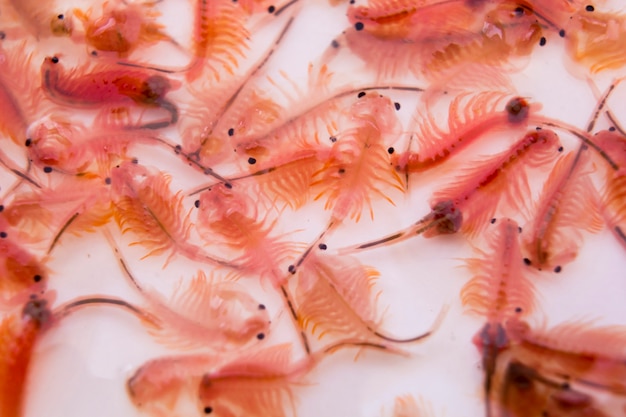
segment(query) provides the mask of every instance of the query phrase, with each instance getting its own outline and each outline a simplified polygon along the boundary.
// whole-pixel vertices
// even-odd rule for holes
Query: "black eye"
[[[50,59],[52,63],[56,64],[56,63],[60,62],[59,61],[58,57],[55,56]]]

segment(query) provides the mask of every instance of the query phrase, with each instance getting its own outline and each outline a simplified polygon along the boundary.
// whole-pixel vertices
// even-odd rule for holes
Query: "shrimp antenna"
[[[25,173],[18,169],[13,166],[3,158],[5,156],[3,152],[0,151],[0,164],[6,168],[13,174],[17,177],[30,183],[36,187],[41,189],[42,187]],[[27,171],[29,171],[31,166],[30,160],[28,164]]]
[[[51,244],[48,249],[47,254],[49,255],[57,244],[60,239],[61,235],[66,231],[75,220],[79,217],[80,213],[79,214],[78,212],[73,214],[67,222],[63,225],[59,231],[55,236]]]
[[[391,337],[369,327],[368,328],[373,334],[386,341],[403,344],[404,343],[411,343],[420,341],[430,336],[439,328],[449,309],[449,305],[444,305],[437,316],[435,320],[429,329],[425,332],[416,336],[405,339],[400,339]]]
[[[139,293],[144,294],[144,290],[134,277],[132,273],[128,267],[123,255],[111,233],[108,228],[104,228],[103,233],[113,251],[115,256],[122,271],[129,282]]]

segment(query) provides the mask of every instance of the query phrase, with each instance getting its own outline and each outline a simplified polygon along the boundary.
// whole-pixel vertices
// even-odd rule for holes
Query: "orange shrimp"
[[[593,73],[622,68],[626,63],[626,58],[623,52],[626,47],[626,15],[613,12],[604,12],[596,11],[592,6],[591,10],[580,10],[571,17],[571,26],[566,37],[566,51],[575,62],[586,66]]]
[[[393,103],[387,98],[376,93],[359,93],[359,98],[351,108],[351,117],[356,126],[352,129],[338,135],[333,145],[329,160],[321,170],[315,174],[312,186],[322,190],[315,196],[315,201],[326,196],[325,210],[332,208],[332,221],[340,221],[348,217],[358,222],[363,210],[368,206],[370,216],[373,220],[372,196],[378,196],[393,205],[393,200],[386,194],[385,187],[402,192],[401,179],[389,166],[388,160],[389,155],[383,139],[392,135],[398,130],[398,121],[395,115]]]
[[[599,210],[599,198],[590,179],[588,166],[590,159],[589,153],[584,146],[578,152],[569,154],[559,160],[550,175],[545,184],[535,211],[534,220],[525,228],[524,247],[531,262],[540,269],[545,268],[554,268],[556,272],[560,271],[563,264],[571,261],[576,257],[582,237],[581,230],[596,232],[600,230],[603,222]]]
[[[617,325],[609,326],[594,326],[592,321],[567,322],[551,328],[535,330],[524,323],[513,321],[507,324],[506,329],[511,341],[517,346],[516,355],[530,366],[546,374],[557,375],[567,375],[571,381],[593,388],[601,389],[621,396],[626,395],[626,387],[625,378],[626,372],[624,344],[626,340],[626,327]]]
[[[525,275],[519,239],[520,229],[514,220],[505,218],[499,220],[495,230],[489,237],[489,252],[480,251],[482,257],[468,260],[467,265],[474,274],[473,278],[465,284],[461,291],[462,304],[473,313],[485,317],[486,323],[474,337],[473,342],[481,353],[483,370],[485,374],[484,387],[487,415],[491,415],[488,400],[491,396],[492,382],[498,356],[501,351],[509,347],[510,342],[503,325],[510,320],[516,320],[531,313],[535,304],[534,287]]]
[[[474,235],[484,227],[495,212],[498,207],[503,206],[507,213],[513,213],[525,209],[525,202],[529,199],[531,194],[526,173],[522,168],[529,167],[540,167],[554,161],[562,149],[557,135],[552,130],[529,131],[519,140],[507,150],[490,158],[484,162],[475,165],[457,179],[457,183],[434,193],[431,202],[431,207],[450,199],[463,216],[461,231]],[[430,233],[424,235],[430,237]]]
[[[116,66],[104,66],[83,74],[88,69],[86,67],[65,71],[57,56],[45,58],[41,68],[42,87],[49,98],[56,103],[76,107],[96,107],[104,105],[135,104],[143,106],[161,108],[170,113],[170,121],[150,124],[143,127],[154,129],[177,123],[178,118],[178,111],[175,105],[167,100],[165,96],[170,90],[179,86],[162,75],[156,74],[152,71]]]
[[[2,310],[16,307],[25,303],[30,294],[42,292],[46,287],[48,279],[48,271],[45,265],[45,261],[37,257],[19,244],[13,239],[11,230],[4,228],[0,232],[0,309]]]
[[[285,406],[291,406],[291,414],[295,412],[295,397],[291,386],[302,382],[304,377],[324,355],[323,353],[306,357],[297,361],[291,361],[291,344],[282,344],[261,349],[249,350],[226,356],[198,355],[158,359],[144,364],[126,383],[131,399],[137,406],[160,415],[169,415],[175,410],[185,389],[192,392],[200,412],[225,416],[245,415],[250,416],[270,416],[283,417],[288,415]]]
[[[194,58],[190,67],[186,72],[186,79],[190,82],[199,78],[203,73],[205,68],[209,70],[214,79],[220,81],[220,70],[226,71],[229,75],[233,76],[238,66],[238,59],[244,58],[249,34],[245,26],[246,16],[239,7],[230,0],[195,0],[192,48]]]
[[[219,184],[202,193],[198,202],[199,209],[198,218],[198,228],[207,242],[217,241],[236,250],[238,255],[233,262],[239,265],[241,269],[251,272],[263,279],[269,279],[276,288],[282,285],[285,278],[284,268],[279,267],[284,261],[294,254],[298,245],[287,242],[283,236],[272,236],[277,220],[272,221],[268,218],[259,218],[257,203],[243,190],[226,188],[223,184]]]
[[[354,258],[342,256],[324,256],[312,252],[297,274],[296,279],[295,306],[299,323],[303,329],[310,329],[313,335],[317,334],[319,339],[330,336],[337,340],[337,345],[350,344],[398,353],[402,353],[393,343],[408,343],[421,341],[433,334],[444,314],[445,308],[429,330],[419,335],[405,339],[401,339],[384,334],[375,310],[372,287],[379,274],[375,269],[361,264]]]
[[[500,389],[494,402],[495,417],[540,417],[544,416],[565,417],[607,417],[611,415],[601,411],[600,404],[589,394],[571,387],[567,381],[561,381],[542,375],[534,368],[514,359],[509,362],[504,370]]]
[[[120,57],[126,57],[139,47],[162,41],[173,40],[163,31],[164,26],[155,21],[161,14],[154,8],[158,1],[151,0],[127,3],[123,1],[116,0],[112,2],[105,1],[102,6],[102,15],[95,19],[91,18],[91,10],[84,12],[79,9],[74,9],[73,13],[82,23],[84,27],[84,39],[87,44],[99,51],[114,52]],[[83,40],[75,31],[71,34],[74,40]]]
[[[137,164],[125,162],[117,169],[113,171],[111,180],[115,196],[114,203],[114,217],[123,233],[131,231],[140,239],[132,244],[145,246],[149,251],[142,259],[151,256],[171,252],[165,262],[166,266],[176,253],[180,253],[192,260],[211,263],[224,266],[234,266],[227,261],[208,255],[199,247],[188,241],[192,228],[192,224],[189,219],[190,212],[185,214],[180,192],[173,194],[169,191],[170,176],[159,171],[152,171],[147,168]]]
[[[26,384],[29,368],[34,347],[41,332],[48,327],[51,313],[47,306],[47,300],[35,298],[27,302],[22,309],[20,316],[12,315],[5,317],[0,324],[0,414],[4,417],[22,417],[24,408]]]

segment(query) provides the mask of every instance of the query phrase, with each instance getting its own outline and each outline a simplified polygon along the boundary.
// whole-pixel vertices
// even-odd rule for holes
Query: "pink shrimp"
[[[100,106],[104,103],[109,105],[130,104],[161,108],[170,113],[170,121],[152,124],[144,126],[153,129],[177,123],[178,117],[178,111],[175,105],[167,100],[164,96],[171,90],[180,86],[164,76],[151,71],[119,66],[105,66],[101,68],[91,69],[86,67],[65,71],[57,56],[45,58],[41,68],[42,86],[48,97],[56,103],[76,107],[86,107],[91,108]]]

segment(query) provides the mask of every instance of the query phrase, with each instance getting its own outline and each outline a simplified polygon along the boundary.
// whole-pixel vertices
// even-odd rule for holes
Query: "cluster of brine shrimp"
[[[39,361],[58,344],[45,343],[81,316],[108,319],[146,334],[153,351],[113,369],[124,412],[156,417],[213,415],[275,417],[315,415],[419,416],[434,415],[537,417],[571,416],[600,417],[626,414],[626,326],[598,324],[599,317],[576,311],[558,325],[547,325],[547,311],[559,306],[560,298],[543,296],[541,288],[556,283],[573,292],[567,282],[589,240],[602,233],[621,258],[626,247],[626,134],[619,104],[626,58],[626,16],[608,4],[577,0],[323,0],[107,0],[86,5],[34,0],[1,0],[0,5],[0,250],[0,417],[35,415],[35,385],[63,386],[62,380],[44,378]],[[573,121],[552,115],[550,105],[518,88],[520,77],[532,86],[540,77],[526,69],[549,47],[563,55],[564,67],[553,71],[578,80],[587,95],[559,98],[564,102],[585,102],[588,115]],[[413,383],[439,351],[451,356],[454,320],[460,320],[473,338],[457,334],[473,385],[465,391],[454,388],[458,368],[441,371],[444,407],[434,406],[427,384]],[[302,42],[296,54],[280,55],[311,13],[334,15],[343,29],[331,35],[319,31],[324,47],[312,54]],[[358,394],[369,376],[342,379],[354,366],[384,366],[381,395]],[[451,279],[459,283],[454,293],[426,301],[418,293]],[[449,277],[429,269],[434,258],[444,260]],[[79,282],[82,271],[99,283],[92,292]],[[323,392],[317,404],[306,403],[307,393],[317,387]],[[303,73],[288,72],[287,62],[302,60]],[[84,414],[68,404],[61,415]],[[65,342],[81,344],[81,331]],[[338,399],[353,404],[345,409],[334,405]],[[334,393],[339,385],[353,397]],[[455,409],[456,402],[475,406]]]

